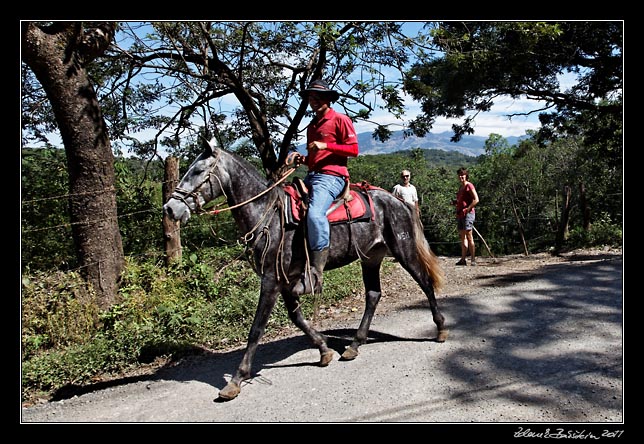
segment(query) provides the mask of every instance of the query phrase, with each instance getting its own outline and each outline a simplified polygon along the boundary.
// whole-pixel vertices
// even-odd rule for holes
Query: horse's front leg
[[[241,362],[235,374],[225,387],[219,393],[219,397],[225,400],[230,400],[235,398],[240,393],[242,381],[251,378],[251,369],[254,356],[259,342],[265,331],[268,320],[276,302],[279,291],[274,279],[263,277],[262,279],[260,297],[254,319],[249,333],[246,350]]]
[[[318,331],[311,327],[304,317],[301,311],[299,297],[294,295],[289,290],[283,290],[282,295],[290,320],[312,340],[313,344],[317,346],[320,352],[320,357],[319,366],[326,366],[333,360],[334,352],[327,346],[326,337],[318,332]]]
[[[362,268],[363,280],[365,288],[365,310],[360,325],[352,342],[345,350],[341,356],[342,360],[354,360],[358,355],[358,348],[366,342],[370,326],[378,303],[381,297],[380,268],[381,262],[374,264],[368,264],[363,262],[361,266]]]

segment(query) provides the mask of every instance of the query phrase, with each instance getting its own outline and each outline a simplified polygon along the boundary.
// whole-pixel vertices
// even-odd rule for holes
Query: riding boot
[[[315,292],[320,294],[322,290],[323,278],[323,273],[326,263],[328,259],[329,249],[325,247],[323,250],[317,251],[313,251],[311,254],[311,271],[313,275],[313,280],[315,287]]]
[[[314,251],[310,252],[311,268],[305,272],[301,272],[299,278],[296,278],[291,287],[292,294],[299,295],[313,293],[319,293],[322,291],[323,275],[323,271],[327,261],[329,252],[328,247],[320,251]],[[297,269],[292,260],[291,265],[296,271],[302,268]],[[303,265],[300,261],[300,268]],[[291,269],[289,269],[289,276],[291,272]],[[311,284],[313,284],[313,290],[311,285]]]

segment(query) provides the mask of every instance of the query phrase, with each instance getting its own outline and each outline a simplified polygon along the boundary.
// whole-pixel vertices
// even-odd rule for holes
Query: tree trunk
[[[558,231],[555,243],[555,247],[557,252],[559,252],[563,246],[564,241],[567,239],[568,235],[569,220],[570,216],[571,202],[571,188],[566,185],[563,190],[563,199],[561,213],[561,219],[559,224]]]
[[[585,186],[583,182],[580,182],[579,186],[580,198],[580,204],[582,215],[583,224],[583,228],[586,232],[590,230],[590,209],[586,197]]]
[[[529,251],[527,247],[527,243],[525,239],[525,235],[523,227],[517,211],[516,206],[514,203],[514,200],[511,200],[513,212],[517,223],[517,225],[522,243],[524,249],[524,253],[527,257],[529,255]]]
[[[165,214],[163,216],[163,228],[165,243],[166,261],[166,265],[179,261],[182,256],[182,252],[180,230],[180,222],[173,220]],[[167,202],[178,183],[179,169],[178,159],[174,157],[167,157],[165,165],[163,192],[163,201]]]
[[[124,264],[124,254],[117,216],[114,161],[106,126],[96,94],[87,74],[86,65],[105,49],[115,34],[113,25],[101,24],[89,29],[83,29],[82,22],[55,22],[47,26],[25,21],[22,25],[22,59],[32,70],[46,93],[55,116],[65,149],[69,174],[69,206],[72,225],[72,234],[82,274],[96,291],[99,305],[104,309],[116,302],[119,278]]]

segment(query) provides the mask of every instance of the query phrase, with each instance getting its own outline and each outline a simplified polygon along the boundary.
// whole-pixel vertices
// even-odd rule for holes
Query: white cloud
[[[518,113],[527,113],[541,107],[539,102],[527,99],[516,100],[509,98],[502,98],[497,100],[491,110],[477,115],[473,123],[476,135],[487,137],[491,133],[499,134],[505,137],[525,135],[527,130],[535,130],[539,128],[538,113],[525,116],[515,116],[510,119],[506,115]],[[372,116],[371,120],[383,125],[390,125],[392,131],[403,129],[404,124],[417,116],[420,111],[418,105],[407,106],[407,113],[404,121],[397,120],[392,116],[383,111],[376,111]],[[452,124],[462,123],[463,119],[449,119],[438,117],[431,131],[437,133],[452,131]],[[375,128],[375,123],[359,122],[355,125],[357,133],[372,132]]]
[[[514,99],[508,96],[495,99],[494,104],[490,111],[479,113],[472,124],[476,135],[487,137],[491,132],[506,137],[517,136],[524,136],[527,130],[537,130],[540,126],[538,118],[539,112],[534,111],[543,108],[543,102],[526,98]],[[371,120],[383,125],[390,125],[392,131],[403,129],[404,124],[417,116],[420,111],[420,105],[416,103],[408,96],[402,96],[406,104],[406,113],[405,120],[399,121],[384,111],[378,110],[372,114]],[[452,131],[452,124],[462,124],[463,120],[438,117],[431,131],[437,133],[448,131]],[[564,91],[577,83],[577,73],[564,73],[558,76],[561,91]],[[355,125],[357,133],[371,132],[375,129],[376,125],[372,123],[360,122]]]

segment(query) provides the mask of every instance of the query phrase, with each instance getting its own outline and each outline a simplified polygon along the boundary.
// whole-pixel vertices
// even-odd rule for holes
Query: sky
[[[536,130],[541,126],[538,118],[539,112],[535,112],[526,116],[515,116],[510,120],[507,115],[517,113],[528,113],[535,110],[540,109],[544,106],[543,102],[525,98],[513,99],[509,97],[500,97],[495,99],[494,104],[489,111],[480,113],[476,117],[472,125],[475,131],[475,135],[486,137],[491,133],[498,134],[504,137],[519,137],[525,135],[527,130]],[[372,120],[380,124],[393,124],[390,128],[393,131],[403,129],[401,125],[398,129],[395,124],[405,123],[397,121],[385,111],[377,110],[372,115]],[[462,120],[455,119],[451,120],[441,117],[436,119],[436,121],[430,132],[439,133],[452,130],[452,123],[463,123]],[[559,76],[560,87],[562,91],[568,89],[576,83],[577,74],[567,73]],[[405,100],[406,108],[405,120],[412,120],[420,111],[420,105],[409,99]],[[376,125],[372,123],[359,122],[355,124],[356,133],[373,132]]]
[[[506,115],[514,113],[526,113],[542,107],[542,103],[525,98],[515,99],[501,97],[496,99],[493,107],[487,112],[479,113],[472,123],[476,136],[486,137],[493,133],[506,137],[517,137],[525,135],[527,130],[535,130],[539,128],[538,113],[534,113],[527,116],[516,116],[510,120]],[[406,111],[405,120],[397,120],[387,112],[376,108],[372,114],[369,122],[359,121],[355,123],[356,133],[372,133],[377,124],[388,125],[390,130],[395,131],[405,129],[405,124],[417,116],[420,110],[420,105],[409,98],[405,99]],[[436,121],[431,130],[432,133],[450,132],[454,123],[463,124],[462,119],[452,120],[440,117]],[[220,101],[219,105],[224,112],[240,105],[231,97],[225,97]],[[565,90],[575,82],[575,75],[569,74],[560,77],[561,87]],[[421,26],[423,22],[409,23],[405,25],[411,27],[410,36],[414,33],[414,28]],[[303,119],[301,131],[308,123],[308,119]],[[56,144],[57,137],[53,137],[52,143]],[[132,136],[146,138],[144,134]]]
[[[518,100],[507,98],[496,99],[494,107],[489,111],[478,115],[473,123],[475,135],[487,137],[491,133],[499,134],[504,137],[523,136],[527,130],[539,129],[538,113],[527,117],[517,117],[510,120],[505,115],[518,112],[527,112],[539,108],[539,102],[526,99]],[[380,124],[392,124],[390,130],[394,131],[404,129],[398,125],[405,122],[397,122],[394,117],[383,111],[378,110],[372,114],[372,120]],[[436,119],[436,121],[430,132],[439,133],[452,130],[452,123],[462,123],[462,120],[452,120],[441,117]],[[407,97],[405,101],[406,107],[406,121],[413,119],[420,111],[420,104],[414,102]],[[405,22],[403,27],[409,35],[415,35],[425,22]],[[371,132],[375,129],[376,125],[372,123],[358,122],[355,126],[357,133]]]
[[[476,136],[486,137],[493,133],[506,137],[517,137],[525,135],[527,130],[537,130],[540,126],[537,112],[526,116],[516,116],[510,120],[506,115],[516,113],[527,113],[543,107],[543,103],[525,98],[515,99],[501,97],[496,99],[493,107],[487,112],[479,113],[472,123]],[[406,111],[405,120],[399,122],[391,115],[384,110],[376,109],[372,114],[369,122],[359,121],[355,123],[356,133],[372,133],[378,124],[389,125],[389,129],[393,131],[405,129],[405,123],[410,121],[417,116],[420,111],[420,104],[415,102],[410,97],[405,98]],[[463,124],[462,120],[450,120],[442,117],[437,119],[431,130],[432,133],[451,132],[453,123]],[[409,35],[415,35],[420,28],[424,26],[426,22],[419,21],[413,22],[404,22],[403,27]],[[221,99],[219,105],[224,112],[240,106],[233,97],[228,96]],[[560,79],[562,89],[566,89],[574,83],[575,77],[571,75],[563,75]],[[302,132],[308,124],[308,119],[304,119],[300,128]],[[392,70],[392,76],[400,76],[398,72]],[[300,100],[296,96],[293,101]],[[292,104],[297,107],[297,102]]]
[[[539,128],[538,113],[525,117],[516,117],[510,120],[505,116],[512,113],[529,111],[540,108],[539,102],[527,99],[515,100],[508,98],[501,98],[496,100],[494,105],[490,111],[478,115],[473,123],[475,135],[486,137],[492,133],[498,134],[504,137],[523,136],[527,130],[535,130]],[[396,121],[394,117],[383,111],[378,110],[372,114],[372,120],[380,124],[393,124],[388,128],[393,131],[403,129],[402,122]],[[452,120],[441,117],[436,119],[436,121],[431,130],[432,133],[439,133],[452,130],[452,123],[458,123],[462,124],[462,120]],[[406,107],[406,121],[412,120],[420,111],[420,104],[414,102],[407,97],[405,101]],[[424,26],[425,22],[405,22],[403,27],[409,35],[414,35]],[[371,132],[375,129],[376,125],[372,123],[358,122],[355,126],[357,133]]]

